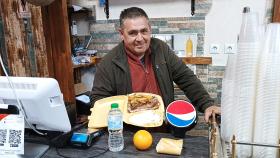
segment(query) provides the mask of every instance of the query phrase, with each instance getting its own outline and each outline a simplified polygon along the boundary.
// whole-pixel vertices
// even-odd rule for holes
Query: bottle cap
[[[112,103],[111,105],[111,109],[116,108],[118,108],[118,103]]]
[[[249,13],[250,11],[250,7],[244,7],[243,9],[243,13]]]

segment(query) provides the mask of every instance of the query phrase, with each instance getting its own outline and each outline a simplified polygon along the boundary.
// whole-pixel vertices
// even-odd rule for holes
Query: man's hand
[[[209,122],[209,117],[213,114],[211,113],[217,114],[221,114],[221,108],[217,106],[214,105],[209,107],[205,110],[204,114],[204,118],[206,122]]]

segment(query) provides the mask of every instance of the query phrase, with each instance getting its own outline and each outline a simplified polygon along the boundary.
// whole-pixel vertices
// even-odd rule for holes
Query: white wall
[[[109,19],[119,19],[120,12],[124,9],[126,8],[135,6],[144,9],[150,18],[174,17],[180,17],[191,16],[190,11],[190,0],[109,0],[110,10],[110,15]],[[97,7],[97,12],[96,19],[98,20],[102,20],[106,19],[104,12],[102,7]]]
[[[135,6],[144,9],[150,18],[154,18],[175,17],[180,17],[191,16],[190,8],[191,6],[191,1],[189,0],[109,0],[109,9],[110,15],[109,19],[119,19],[120,12],[124,9],[130,7]],[[99,0],[71,0],[70,4],[73,4],[87,8],[91,8],[94,4],[96,7],[96,20],[105,20],[106,18],[104,11],[104,7],[100,7],[99,2]]]
[[[213,56],[213,65],[225,66],[227,59],[227,54],[224,54],[224,45],[227,43],[237,44],[237,36],[238,36],[242,20],[242,13],[243,7],[248,6],[250,7],[252,12],[258,12],[259,18],[260,23],[264,23],[264,19],[266,11],[266,0],[213,0],[212,8],[206,17],[205,30],[205,40],[204,51],[207,56]],[[209,54],[210,46],[212,44],[217,44],[221,47],[219,54]]]

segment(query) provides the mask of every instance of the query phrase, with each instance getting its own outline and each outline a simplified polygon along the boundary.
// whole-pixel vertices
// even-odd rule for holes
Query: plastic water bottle
[[[123,118],[122,113],[118,107],[118,105],[117,103],[113,103],[112,105],[111,103],[111,110],[109,111],[108,118],[108,129],[109,135],[108,142],[109,150],[114,152],[121,151],[124,147],[123,130]]]

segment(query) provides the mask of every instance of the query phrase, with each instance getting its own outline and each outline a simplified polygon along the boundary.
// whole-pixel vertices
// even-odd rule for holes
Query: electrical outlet
[[[210,47],[210,54],[218,54],[220,51],[220,45],[218,44],[211,44]]]
[[[231,43],[226,43],[225,46],[225,52],[223,53],[228,54],[233,54],[237,51],[236,50],[235,44]]]

